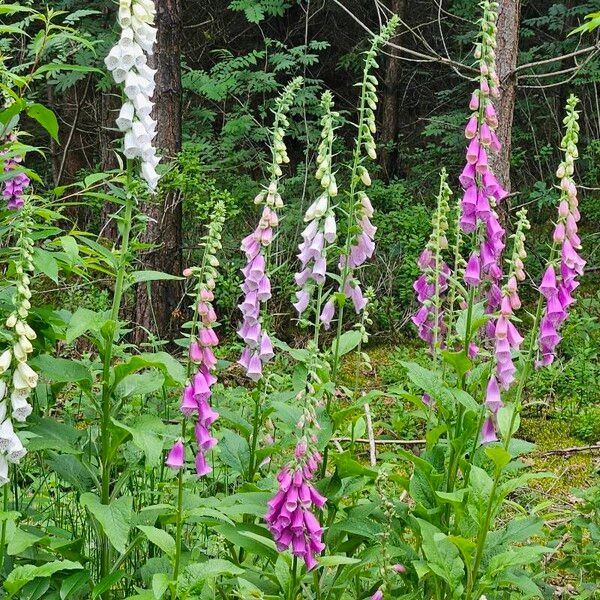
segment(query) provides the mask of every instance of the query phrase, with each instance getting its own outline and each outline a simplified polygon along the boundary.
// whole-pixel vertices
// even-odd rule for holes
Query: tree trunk
[[[393,145],[397,142],[399,127],[399,86],[402,74],[402,63],[393,50],[388,57],[385,72],[383,94],[381,106],[381,114],[380,139],[381,143],[380,160],[385,178],[389,181],[396,173],[398,149]],[[405,17],[407,0],[391,0],[390,9],[402,19]]]
[[[158,36],[154,61],[157,68],[154,117],[158,121],[156,144],[165,164],[181,150],[181,100],[182,94],[180,61],[182,29],[181,0],[156,0]],[[178,194],[164,194],[159,193],[154,201],[142,205],[141,210],[148,218],[146,231],[141,237],[141,242],[153,245],[149,251],[139,256],[144,268],[180,275],[182,268],[182,218],[181,199]],[[134,340],[139,343],[147,338],[147,331],[155,333],[164,339],[173,340],[180,328],[180,321],[175,314],[181,298],[181,286],[175,281],[158,281],[151,284],[140,284],[137,289]]]
[[[521,0],[503,0],[500,4],[498,22],[497,47],[496,51],[497,61],[497,70],[501,85],[500,98],[497,104],[497,110],[499,125],[497,132],[502,148],[498,155],[494,157],[493,164],[497,178],[509,192],[511,188],[510,171],[511,140],[516,94],[516,77],[514,73],[517,64],[519,45],[519,30],[521,10]]]

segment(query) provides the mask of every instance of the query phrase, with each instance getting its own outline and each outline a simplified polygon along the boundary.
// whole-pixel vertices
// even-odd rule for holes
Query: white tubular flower
[[[4,400],[0,402],[0,423],[5,419],[7,412],[7,408],[6,403]]]
[[[7,389],[7,385],[5,381],[4,380],[0,380],[0,400],[4,399],[6,395]],[[0,410],[0,421],[4,418]]]
[[[26,449],[23,446],[21,441],[17,435],[14,433],[9,443],[7,455],[7,460],[14,464],[18,464],[21,458],[23,458],[27,453]]]
[[[0,455],[0,487],[4,485],[9,482],[8,473],[8,465],[7,461],[3,455]]]
[[[12,359],[12,354],[11,350],[7,349],[0,356],[0,374],[4,373],[10,366]]]
[[[15,321],[15,329],[16,333],[20,336],[25,336],[29,340],[36,339],[37,335],[33,329],[25,322],[21,321]],[[6,326],[11,327],[10,324]],[[16,320],[16,314],[15,317]]]
[[[0,424],[0,452],[5,453],[8,449],[13,436],[14,432],[11,420],[7,418]]]
[[[122,29],[120,39],[117,46],[111,50],[104,63],[111,72],[116,83],[124,83],[124,91],[128,100],[123,106],[116,121],[117,128],[124,133],[124,144],[123,153],[127,159],[142,159],[141,174],[152,191],[156,188],[159,178],[156,168],[159,160],[151,143],[156,134],[156,122],[150,117],[154,105],[151,100],[155,90],[155,79],[156,71],[147,65],[148,56],[152,54],[157,35],[154,20],[156,12],[153,0],[120,0],[118,21]]]
[[[12,417],[19,422],[25,422],[27,418],[32,412],[32,408],[27,399],[29,390],[15,390],[11,395]]]
[[[27,357],[27,353],[23,348],[20,343],[21,342],[18,342],[13,345],[13,350],[15,358],[20,362],[26,361]]]
[[[38,380],[38,374],[26,363],[19,363],[17,368],[16,373],[19,373],[29,388],[33,389],[37,386]],[[14,387],[19,387],[18,385]]]
[[[135,109],[133,104],[129,102],[125,102],[120,111],[119,116],[116,121],[117,126],[119,130],[123,132],[127,131],[132,128],[133,122]]]

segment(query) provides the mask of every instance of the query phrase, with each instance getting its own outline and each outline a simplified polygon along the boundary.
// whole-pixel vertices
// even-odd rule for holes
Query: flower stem
[[[105,505],[109,505],[111,492],[110,437],[109,429],[112,415],[111,392],[111,365],[113,354],[114,337],[118,330],[118,319],[123,294],[124,282],[127,266],[134,200],[133,196],[130,192],[132,167],[131,161],[127,161],[127,172],[125,210],[123,221],[122,238],[118,264],[110,320],[114,324],[110,334],[106,336],[104,349],[101,406],[101,426],[100,430],[101,448],[101,502]],[[110,548],[107,536],[103,531],[101,538],[101,556],[100,575],[101,579],[107,576],[110,572]],[[112,595],[110,588],[102,594],[103,600],[110,600]]]

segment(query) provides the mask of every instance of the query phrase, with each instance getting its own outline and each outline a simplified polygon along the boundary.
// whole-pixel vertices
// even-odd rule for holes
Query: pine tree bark
[[[388,181],[395,175],[397,168],[397,150],[394,146],[399,132],[399,87],[402,74],[402,64],[399,58],[395,56],[395,52],[393,50],[388,57],[385,71],[383,95],[381,104],[380,149],[380,162],[384,175]],[[404,20],[408,0],[391,0],[390,8],[394,13]]]
[[[498,76],[500,80],[500,98],[497,104],[497,110],[499,125],[497,133],[503,148],[493,160],[493,166],[499,180],[509,192],[511,188],[510,169],[510,161],[513,123],[517,86],[516,76],[514,72],[517,64],[519,45],[519,35],[521,11],[521,0],[503,0],[500,4],[498,19],[497,46],[496,53]]]
[[[156,0],[156,23],[158,31],[154,65],[157,70],[154,114],[157,124],[156,144],[165,164],[181,150],[182,139],[181,134],[181,55],[182,21],[181,0]],[[179,194],[159,194],[154,201],[142,204],[141,210],[148,218],[146,230],[141,237],[141,241],[153,245],[150,250],[139,256],[144,268],[179,275],[182,270],[182,209]],[[174,340],[181,324],[175,314],[181,297],[181,289],[177,281],[157,281],[152,284],[139,284],[136,296],[134,340],[138,343],[146,340],[148,331],[159,335],[162,339]]]

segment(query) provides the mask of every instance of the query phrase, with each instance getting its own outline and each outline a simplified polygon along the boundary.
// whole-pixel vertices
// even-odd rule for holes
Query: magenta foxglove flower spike
[[[554,230],[552,251],[549,263],[544,273],[540,287],[540,292],[545,300],[545,305],[538,338],[538,356],[536,362],[537,367],[546,366],[552,363],[555,357],[555,349],[561,339],[559,332],[561,324],[567,319],[569,306],[575,301],[572,294],[579,284],[576,278],[582,275],[586,263],[576,251],[581,248],[577,224],[580,218],[578,207],[577,190],[573,177],[575,161],[578,157],[577,145],[579,132],[578,113],[576,109],[579,100],[572,95],[567,102],[567,114],[564,121],[566,130],[561,146],[566,154],[557,171],[561,193],[558,210],[558,219]]]
[[[261,217],[255,230],[241,241],[241,249],[246,259],[246,264],[242,270],[244,278],[241,288],[243,295],[242,301],[238,306],[242,315],[242,323],[237,333],[245,345],[238,362],[245,370],[248,377],[255,382],[262,378],[263,366],[273,358],[272,344],[269,335],[264,327],[265,312],[263,308],[271,297],[271,282],[268,272],[269,266],[268,261],[270,254],[267,250],[273,241],[275,231],[279,223],[278,211],[283,207],[283,200],[278,190],[279,178],[283,175],[281,165],[290,162],[284,141],[285,131],[289,124],[286,114],[290,109],[296,93],[302,83],[302,78],[295,78],[286,87],[276,101],[276,105],[271,144],[273,161],[270,167],[271,179],[267,188],[260,191],[254,200],[255,204],[263,206]]]
[[[412,319],[413,324],[417,327],[419,337],[430,344],[432,351],[443,344],[443,340],[447,327],[444,321],[444,315],[442,309],[442,296],[448,288],[448,282],[450,275],[450,269],[443,259],[443,251],[447,249],[448,244],[446,234],[448,227],[449,200],[452,193],[447,183],[447,175],[444,168],[441,174],[437,208],[433,216],[432,233],[426,247],[419,257],[418,264],[421,274],[413,284],[420,307]]]
[[[303,559],[309,571],[317,565],[316,558],[325,547],[322,541],[323,530],[315,514],[315,510],[322,509],[327,500],[317,492],[310,482],[321,460],[320,454],[308,452],[306,444],[298,443],[294,456],[294,462],[280,470],[277,479],[279,484],[277,493],[268,503],[268,511],[266,515],[266,522],[280,552],[290,548],[295,556]]]
[[[5,174],[15,172],[14,176],[6,180],[3,185],[3,189],[2,193],[9,209],[13,210],[22,208],[24,204],[24,192],[31,182],[29,178],[25,173],[17,172],[22,159],[19,155],[4,159],[3,170]],[[8,135],[8,142],[16,142],[17,138],[15,134]]]
[[[225,206],[221,200],[213,208],[213,218],[209,224],[207,233],[203,240],[204,254],[201,267],[193,267],[185,270],[184,275],[196,279],[193,308],[195,313],[189,347],[188,381],[183,391],[180,407],[183,417],[195,420],[194,430],[197,449],[195,461],[197,476],[202,477],[213,471],[206,461],[207,452],[217,444],[217,439],[212,436],[212,427],[219,415],[211,407],[212,386],[217,382],[214,372],[217,362],[214,351],[219,342],[218,337],[214,330],[217,320],[213,304],[219,262],[215,254],[221,249],[221,236],[225,218]],[[175,459],[178,455],[174,447],[167,458],[166,465],[172,468],[178,468],[170,455],[175,451]]]

